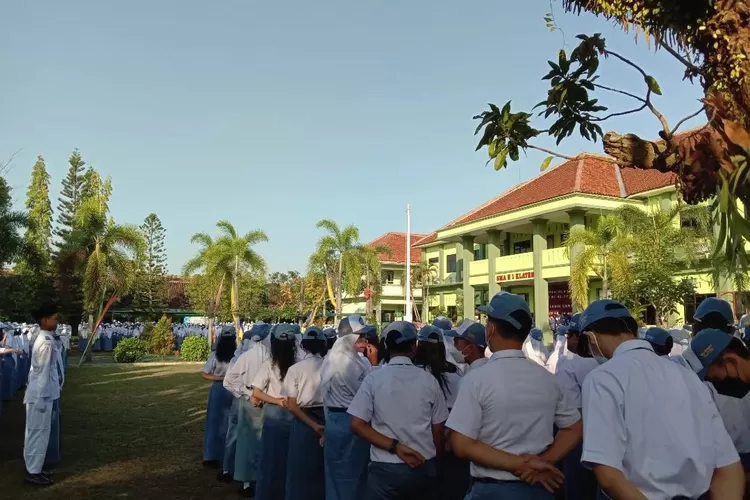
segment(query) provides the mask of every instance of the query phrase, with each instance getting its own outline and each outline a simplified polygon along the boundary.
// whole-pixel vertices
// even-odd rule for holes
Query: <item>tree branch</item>
[[[672,47],[670,45],[663,41],[663,39],[657,35],[656,38],[657,45],[663,48],[676,59],[681,63],[689,70],[697,74],[702,74],[700,68],[698,67]]]
[[[705,105],[699,109],[699,110],[692,114],[686,117],[679,121],[671,131],[671,135],[674,135],[681,125],[682,125],[687,121],[697,116],[703,112],[705,111]]]
[[[621,90],[594,83],[594,86],[597,88],[625,95],[641,102],[645,104],[646,100],[638,96],[628,92]]]
[[[638,108],[626,111],[613,113],[601,118],[597,117],[589,117],[590,121],[595,122],[602,122],[614,117],[623,116],[639,112],[645,109],[649,105],[645,101],[642,106]]]
[[[548,154],[562,159],[570,160],[574,160],[576,158],[574,157],[568,156],[548,149],[541,147],[536,146],[529,144],[527,144],[526,148],[534,149]]]

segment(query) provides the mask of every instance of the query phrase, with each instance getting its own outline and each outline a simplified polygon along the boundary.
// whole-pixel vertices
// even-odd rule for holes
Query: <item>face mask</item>
[[[595,336],[591,333],[589,333],[585,336],[590,340],[590,348],[592,355],[593,359],[595,359],[599,365],[604,363],[608,360],[602,353]]]
[[[725,378],[724,380],[716,381],[711,381],[718,393],[730,397],[742,399],[750,392],[750,384],[747,384],[736,378]]]
[[[450,353],[455,361],[460,364],[465,363],[465,356],[463,352],[456,349],[452,349]]]

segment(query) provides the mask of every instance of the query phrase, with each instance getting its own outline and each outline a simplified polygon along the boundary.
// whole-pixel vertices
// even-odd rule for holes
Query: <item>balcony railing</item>
[[[543,251],[543,267],[551,267],[566,266],[570,264],[569,258],[566,255],[566,247],[561,247],[559,248],[549,249]]]
[[[528,252],[526,253],[500,257],[496,261],[496,269],[498,273],[503,273],[529,270],[533,269],[533,252]]]

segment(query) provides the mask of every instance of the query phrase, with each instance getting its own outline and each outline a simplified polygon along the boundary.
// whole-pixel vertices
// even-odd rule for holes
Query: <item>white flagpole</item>
[[[406,288],[405,303],[405,311],[404,320],[410,322],[412,321],[412,309],[411,286],[411,255],[410,232],[410,205],[407,203],[406,212],[407,225],[406,238],[406,278],[405,283],[407,284]]]

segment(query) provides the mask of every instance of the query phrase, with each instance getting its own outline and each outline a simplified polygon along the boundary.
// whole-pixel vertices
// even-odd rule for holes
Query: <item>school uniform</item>
[[[286,500],[325,500],[324,456],[318,433],[300,420],[293,418],[290,434],[286,481]],[[318,424],[324,424],[325,420],[322,394],[320,390],[320,375],[323,359],[322,355],[310,355],[289,368],[282,387],[282,396],[296,399],[297,404],[304,413]],[[321,331],[321,340],[325,340]]]
[[[470,463],[466,460],[457,457],[451,450],[447,450],[438,460],[438,487],[437,498],[441,500],[462,500],[468,491],[471,483],[470,468]],[[446,391],[444,391],[448,412],[450,412],[455,405],[463,378],[463,374],[459,372],[452,373],[448,372],[443,374],[445,375],[447,384]]]
[[[371,500],[433,498],[437,471],[435,461],[436,453],[431,425],[444,423],[448,416],[445,398],[436,379],[426,371],[414,365],[408,357],[396,356],[385,366],[366,377],[349,408],[348,414],[370,423],[373,429],[419,452],[426,460],[424,464],[413,469],[406,464],[394,453],[371,446],[366,499]]]
[[[529,334],[523,345],[522,349],[527,358],[535,362],[541,366],[545,366],[549,357],[549,352],[543,341],[543,332],[539,329],[533,329]]]
[[[558,366],[563,355],[566,350],[567,340],[565,333],[560,330],[564,328],[566,333],[567,328],[561,326],[557,334],[556,334],[552,352],[549,357],[545,365],[548,371],[553,374],[557,374]]]
[[[50,434],[49,442],[45,458],[44,469],[46,470],[51,469],[61,462],[61,425],[60,398],[53,401]],[[65,372],[62,354],[63,347],[62,343],[56,338],[55,366],[60,384],[60,390],[61,394],[64,384]]]
[[[207,462],[221,461],[224,457],[229,412],[233,398],[232,394],[224,388],[222,381],[214,381],[209,392],[203,446],[203,460]],[[218,361],[213,351],[209,356],[202,370],[205,373],[221,377],[225,376],[229,363]]]

